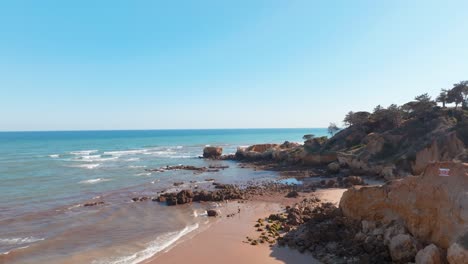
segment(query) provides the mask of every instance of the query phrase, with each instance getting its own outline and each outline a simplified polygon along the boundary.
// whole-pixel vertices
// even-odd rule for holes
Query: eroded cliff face
[[[457,242],[461,236],[468,233],[468,163],[441,162],[428,164],[421,176],[410,176],[404,179],[392,181],[382,186],[368,187],[354,187],[345,192],[340,202],[340,207],[344,215],[356,220],[380,221],[387,224],[393,220],[402,221],[411,234],[421,241],[428,244],[433,243],[445,249]],[[448,176],[439,176],[444,174],[448,168]]]
[[[437,139],[434,139],[431,145],[419,151],[416,155],[415,161],[412,164],[412,168],[413,174],[417,175],[423,172],[427,165],[430,163],[438,161],[450,161],[455,159],[465,153],[465,146],[463,142],[458,138],[456,132],[452,132]]]

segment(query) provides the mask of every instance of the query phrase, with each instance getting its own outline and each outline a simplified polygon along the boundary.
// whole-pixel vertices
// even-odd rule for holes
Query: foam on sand
[[[193,225],[187,226],[183,229],[179,231],[171,232],[161,235],[153,241],[144,249],[131,255],[122,257],[114,260],[98,261],[93,261],[92,264],[134,264],[139,263],[151,257],[157,253],[167,249],[181,238],[184,236],[197,229],[199,227],[198,223]]]
[[[7,245],[20,245],[33,243],[39,241],[44,240],[44,238],[28,237],[20,237],[16,238],[0,238],[0,244]]]

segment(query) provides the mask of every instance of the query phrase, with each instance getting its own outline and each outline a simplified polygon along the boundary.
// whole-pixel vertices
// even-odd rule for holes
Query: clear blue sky
[[[441,88],[451,87],[454,82],[468,78],[468,1],[311,1],[250,0],[222,1],[145,1],[91,0],[69,1],[4,0],[0,5],[0,130],[144,129],[177,128],[319,127],[326,127],[330,121],[340,123],[349,110],[370,110],[376,105],[401,104],[424,92],[435,96]]]

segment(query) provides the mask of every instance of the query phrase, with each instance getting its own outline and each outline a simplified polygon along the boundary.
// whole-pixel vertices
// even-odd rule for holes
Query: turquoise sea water
[[[125,260],[125,256],[133,256],[133,252],[140,252],[150,247],[160,249],[162,238],[173,232],[177,236],[196,224],[182,209],[169,210],[163,206],[152,207],[150,214],[143,208],[127,204],[132,195],[152,194],[172,187],[172,183],[176,181],[203,183],[205,178],[212,178],[224,182],[242,183],[247,181],[268,179],[275,176],[269,172],[257,172],[239,168],[233,162],[221,161],[231,166],[227,170],[198,176],[186,171],[171,171],[160,173],[148,173],[145,169],[177,164],[207,166],[209,162],[199,158],[205,145],[222,146],[225,154],[234,153],[237,147],[258,143],[281,143],[285,141],[301,142],[304,134],[326,135],[326,129],[237,129],[233,130],[159,130],[137,131],[90,131],[56,132],[0,132],[0,259],[12,263],[35,262],[30,257],[53,263],[65,263],[67,258],[72,255],[86,263],[91,260],[80,258],[84,254],[92,257],[94,262],[104,258],[106,263],[136,263],[141,258],[132,258]],[[74,242],[74,235],[95,226],[98,222],[108,227],[117,226],[126,235],[105,243],[99,238],[114,235],[110,230],[96,230],[87,236],[83,234]],[[92,199],[104,200],[107,205],[97,209],[85,210],[76,206]],[[150,218],[154,222],[145,228],[137,221],[123,217],[116,221],[115,214],[120,216],[128,214],[139,215],[141,219]],[[54,250],[55,241],[64,237],[72,241],[64,244],[60,250]],[[130,244],[133,238],[137,241],[147,241],[146,248]],[[180,221],[167,224],[164,219],[175,214]],[[121,254],[123,259],[112,260],[108,257]],[[124,237],[128,247],[119,248]],[[153,232],[150,237],[144,237],[149,232]],[[89,248],[89,244],[94,248],[92,253]],[[145,253],[151,254],[158,250]]]

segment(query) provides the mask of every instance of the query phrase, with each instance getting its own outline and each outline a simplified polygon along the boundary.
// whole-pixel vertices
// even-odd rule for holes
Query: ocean
[[[301,142],[304,134],[326,135],[326,129],[212,129],[208,130],[156,130],[98,131],[22,132],[0,132],[0,263],[138,263],[167,248],[186,235],[209,224],[204,216],[205,209],[197,204],[169,207],[153,202],[133,202],[130,198],[144,195],[153,196],[158,192],[170,189],[183,189],[184,185],[175,188],[173,182],[182,182],[186,184],[210,184],[206,179],[214,179],[219,182],[241,184],[251,181],[268,181],[277,179],[278,175],[273,172],[259,171],[238,167],[233,161],[209,161],[199,158],[205,146],[222,146],[225,154],[234,153],[238,147],[261,143]],[[198,174],[188,171],[147,172],[145,169],[181,164],[185,165],[206,166],[213,163],[230,166],[227,170]],[[105,201],[104,205],[89,207],[81,206],[84,202]]]

